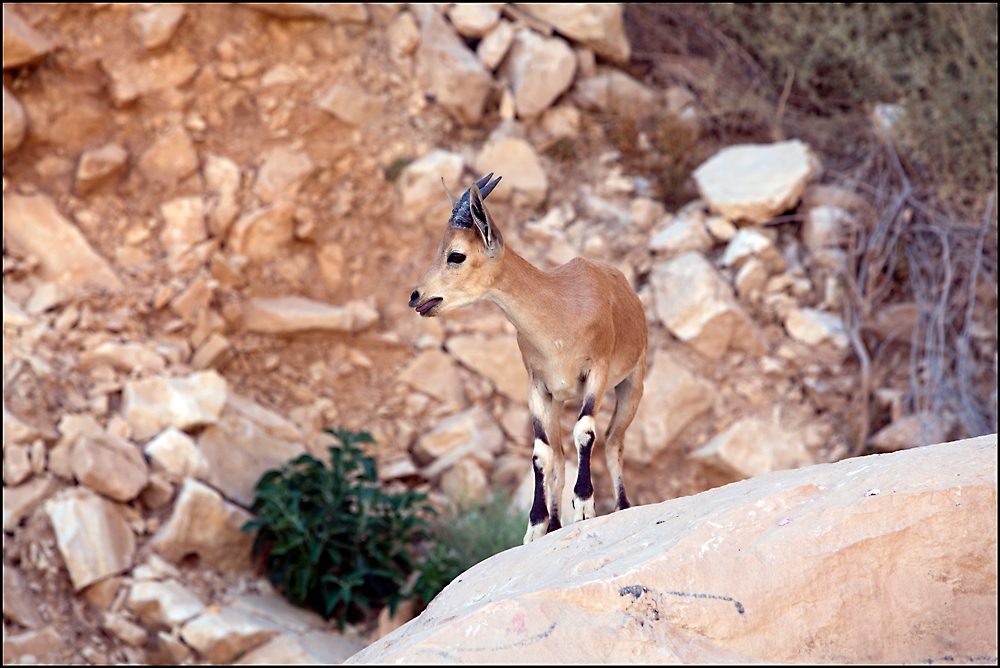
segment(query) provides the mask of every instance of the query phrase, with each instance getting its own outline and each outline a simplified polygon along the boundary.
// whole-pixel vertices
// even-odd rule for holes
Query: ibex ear
[[[473,184],[470,189],[470,212],[474,224],[483,239],[486,252],[489,257],[495,257],[503,244],[502,237],[491,215],[484,202],[484,198],[477,184]]]

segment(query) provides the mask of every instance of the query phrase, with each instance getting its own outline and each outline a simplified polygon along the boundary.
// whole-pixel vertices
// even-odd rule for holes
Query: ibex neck
[[[503,270],[489,298],[498,305],[515,328],[524,335],[531,336],[539,323],[546,320],[545,316],[550,314],[549,284],[552,279],[547,273],[535,267],[508,247],[504,251]]]

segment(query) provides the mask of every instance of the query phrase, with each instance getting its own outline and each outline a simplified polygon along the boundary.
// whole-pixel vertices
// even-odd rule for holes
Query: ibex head
[[[502,263],[503,251],[503,239],[484,201],[503,177],[488,181],[494,175],[490,173],[474,184],[459,199],[444,186],[453,207],[452,212],[436,258],[410,294],[409,307],[415,307],[420,316],[432,316],[476,302],[487,294]]]

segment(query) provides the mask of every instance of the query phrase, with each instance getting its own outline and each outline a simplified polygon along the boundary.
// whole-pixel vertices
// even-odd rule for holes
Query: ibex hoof
[[[573,518],[573,523],[596,517],[594,498],[592,497],[587,499],[574,498],[572,504],[574,509]]]
[[[524,538],[524,544],[527,544],[543,536],[547,533],[547,522],[543,522],[538,524],[529,526]]]

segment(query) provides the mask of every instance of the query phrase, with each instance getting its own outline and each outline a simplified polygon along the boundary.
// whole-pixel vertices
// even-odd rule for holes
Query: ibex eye
[[[448,263],[453,264],[460,264],[465,261],[466,257],[464,254],[457,252],[451,252],[448,257]]]

